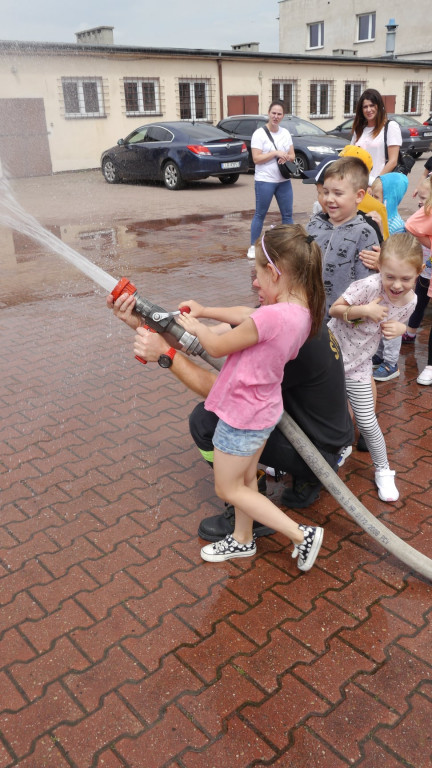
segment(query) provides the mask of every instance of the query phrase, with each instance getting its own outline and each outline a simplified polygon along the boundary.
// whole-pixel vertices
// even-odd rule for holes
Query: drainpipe
[[[221,52],[217,60],[218,70],[219,94],[219,102],[220,118],[218,119],[223,119],[224,115],[224,106],[223,85],[222,62]]]

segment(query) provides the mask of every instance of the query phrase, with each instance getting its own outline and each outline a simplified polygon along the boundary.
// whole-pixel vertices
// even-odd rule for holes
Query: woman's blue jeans
[[[255,181],[256,210],[251,225],[251,244],[253,245],[260,235],[263,227],[265,217],[270,206],[273,196],[275,196],[282,218],[282,224],[293,224],[293,193],[290,179],[285,181],[278,183]]]

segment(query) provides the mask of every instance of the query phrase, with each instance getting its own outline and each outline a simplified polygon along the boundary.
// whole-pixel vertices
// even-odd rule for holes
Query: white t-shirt
[[[378,175],[379,176],[386,163],[385,156],[384,133],[384,127],[376,137],[372,137],[374,127],[365,127],[362,134],[357,141],[354,134],[350,143],[365,149],[372,156],[373,165],[369,180],[370,185]],[[400,127],[397,122],[391,120],[388,122],[387,143],[388,147],[397,145],[402,146],[402,137]]]
[[[281,174],[278,168],[278,158],[271,158],[269,161],[255,165],[255,180],[274,183],[278,183],[288,181]],[[259,128],[253,134],[251,140],[251,148],[260,150],[265,153],[274,151],[275,147],[263,128]],[[293,144],[290,132],[286,129],[279,126],[277,132],[271,134],[277,149],[279,150],[288,151]]]

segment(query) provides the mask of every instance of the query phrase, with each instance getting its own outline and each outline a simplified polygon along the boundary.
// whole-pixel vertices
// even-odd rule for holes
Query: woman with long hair
[[[399,152],[402,142],[402,137],[400,127],[396,121],[388,119],[384,103],[381,95],[376,89],[366,89],[361,96],[357,104],[353,127],[353,134],[351,143],[368,151],[372,157],[373,165],[369,180],[370,185],[377,176],[381,176],[394,170],[397,164]],[[387,154],[385,149],[387,143]]]

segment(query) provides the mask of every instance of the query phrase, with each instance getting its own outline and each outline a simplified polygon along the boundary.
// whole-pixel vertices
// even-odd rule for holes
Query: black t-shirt
[[[432,156],[430,156],[425,163],[424,166],[429,172],[432,172]]]
[[[352,443],[354,437],[353,424],[348,410],[344,370],[341,350],[335,337],[324,324],[319,334],[313,337],[302,346],[296,359],[286,364],[282,387],[284,407],[287,412],[317,447],[332,452],[337,452],[341,447]]]

